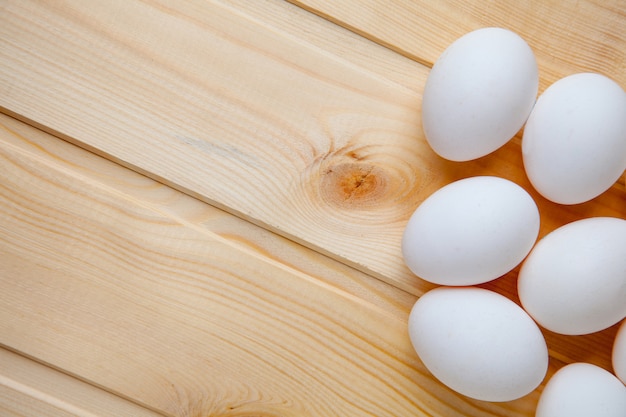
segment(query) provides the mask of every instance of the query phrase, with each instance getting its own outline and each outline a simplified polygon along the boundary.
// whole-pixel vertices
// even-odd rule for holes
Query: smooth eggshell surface
[[[542,326],[554,332],[569,335],[582,335],[602,330],[618,322],[626,316],[626,220],[609,217],[595,217],[569,223],[551,232],[538,242],[521,267],[518,279],[518,291],[521,302],[526,311]]]
[[[538,68],[533,52],[526,42],[514,32],[500,28],[484,28],[469,33],[456,40],[444,51],[432,68],[425,86],[422,103],[423,129],[427,140],[435,152],[444,158],[456,161],[465,161],[478,158],[494,151],[503,145],[517,133],[527,119],[535,102],[538,90]]]
[[[618,84],[603,75],[589,73],[570,75],[554,83],[540,96],[525,126],[522,144],[523,164],[529,179],[538,192],[548,199],[561,204],[576,204],[590,200],[610,188],[619,178],[626,168],[626,94]]]
[[[626,417],[626,387],[613,375],[607,371],[597,366],[585,363],[573,363],[562,368],[553,375],[542,392],[536,411],[535,417]]]
[[[612,362],[613,370],[618,378],[626,385],[626,320],[624,320],[619,329],[616,335],[613,348],[612,355]]]
[[[541,383],[547,371],[548,355],[546,343],[537,325],[519,306],[507,298],[492,291],[471,287],[440,287],[425,293],[415,304],[409,316],[409,335],[416,352],[428,370],[446,386],[468,397],[486,401],[510,401],[530,393]]]
[[[422,202],[411,217],[404,231],[402,242],[402,252],[406,265],[419,277],[430,282],[445,285],[474,285],[492,280],[508,272],[518,265],[530,251],[536,240],[539,230],[539,212],[533,199],[524,189],[509,180],[488,176],[478,176],[457,181],[442,187]]]

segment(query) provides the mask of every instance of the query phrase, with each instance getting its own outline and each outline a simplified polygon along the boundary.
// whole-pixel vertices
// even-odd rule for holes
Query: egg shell
[[[518,278],[518,293],[523,307],[542,326],[554,332],[569,335],[582,335],[602,330],[618,322],[626,316],[626,220],[610,217],[595,217],[569,223],[551,232],[538,242],[522,265]]]
[[[566,366],[557,371],[548,382],[541,395],[536,411],[535,417],[626,417],[626,387],[611,373],[597,366],[586,363],[574,363]]]
[[[423,128],[427,141],[435,152],[444,158],[455,161],[465,161],[475,159],[491,153],[503,145],[517,133],[527,119],[535,102],[538,90],[538,70],[535,57],[530,47],[520,36],[509,30],[494,27],[478,29],[463,36],[451,44],[435,62],[425,85],[422,103],[422,116]]]
[[[620,326],[616,335],[613,347],[612,354],[612,362],[613,370],[617,377],[626,385],[626,320],[624,320]]]
[[[418,355],[426,367],[437,379],[450,388],[468,397],[481,400],[497,402],[514,400],[531,392],[541,383],[547,371],[548,355],[546,343],[537,325],[519,306],[504,296],[488,290],[472,287],[440,287],[428,292],[417,300],[409,316],[409,336]]]
[[[516,267],[530,251],[538,236],[540,219],[537,207],[531,196],[520,186],[503,178],[488,176],[479,176],[460,180],[442,187],[420,204],[411,217],[403,233],[402,250],[404,261],[411,271],[421,278],[433,283],[445,285],[474,285],[495,279]]]
[[[549,200],[562,204],[576,204],[591,200],[612,186],[626,169],[626,94],[616,82],[600,74],[583,73],[569,76],[555,82],[540,96],[525,126],[522,143],[523,163],[528,177],[536,190]]]

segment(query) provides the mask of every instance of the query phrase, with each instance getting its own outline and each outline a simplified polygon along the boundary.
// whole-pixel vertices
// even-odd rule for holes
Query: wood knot
[[[322,197],[327,203],[344,207],[357,208],[367,208],[375,205],[384,196],[387,186],[387,182],[385,172],[381,169],[373,165],[365,163],[347,162],[325,168],[322,173],[321,184],[321,189]]]

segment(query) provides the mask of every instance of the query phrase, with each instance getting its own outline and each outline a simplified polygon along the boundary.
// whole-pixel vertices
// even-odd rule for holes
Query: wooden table
[[[596,199],[576,206],[559,206],[534,193],[522,169],[519,134],[495,153],[473,162],[455,163],[439,159],[426,145],[420,122],[421,95],[430,67],[447,45],[466,32],[485,26],[502,26],[516,31],[533,47],[539,63],[541,91],[561,77],[575,72],[598,71],[626,86],[626,3],[620,0],[540,1],[306,0],[66,1],[2,0],[0,8],[0,318],[0,415],[39,416],[532,416],[543,385],[525,398],[503,404],[470,400],[444,387],[427,371],[410,346],[405,324],[415,299],[433,286],[412,275],[402,263],[399,247],[402,231],[411,213],[431,192],[456,179],[477,175],[496,175],[514,180],[532,194],[541,210],[541,237],[562,224],[590,216],[626,217],[625,177]],[[616,328],[586,336],[568,337],[545,332],[551,355],[548,377],[568,362],[587,361],[611,370],[610,351]],[[484,286],[517,301],[515,290],[516,270]]]

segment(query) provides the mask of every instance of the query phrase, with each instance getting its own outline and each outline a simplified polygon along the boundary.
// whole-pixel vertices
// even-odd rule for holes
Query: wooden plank
[[[406,415],[529,416],[538,394],[508,404],[483,404],[462,398],[436,383],[413,354],[406,332],[406,315],[401,319],[364,299],[241,247],[215,233],[169,214],[169,197],[161,210],[155,202],[124,192],[124,187],[138,188],[133,176],[117,175],[117,188],[100,179],[108,170],[89,171],[42,148],[33,152],[12,143],[22,140],[8,129],[1,129],[0,142],[0,343],[163,413],[178,416],[213,415],[306,415],[313,416]],[[160,188],[143,183],[144,193]]]
[[[19,417],[26,416],[49,417],[96,417],[100,416],[139,417],[157,417],[161,415],[108,392],[58,371],[4,349],[0,348],[0,414],[4,417]]]
[[[71,168],[72,175],[78,175],[98,182],[133,197],[144,205],[148,205],[188,225],[208,230],[227,240],[241,250],[251,252],[267,260],[306,274],[373,304],[402,320],[415,301],[415,297],[390,285],[269,231],[198,200],[96,155],[0,113],[0,130],[4,131],[2,140],[28,153],[65,167]]]
[[[171,3],[124,1],[91,4],[74,0],[45,4],[26,1],[5,1],[0,18],[0,99],[0,108],[109,158],[335,258],[419,296],[429,287],[408,271],[400,258],[400,237],[408,217],[426,196],[449,181],[472,175],[500,175],[530,189],[521,165],[519,141],[513,141],[500,151],[480,161],[464,164],[447,163],[434,155],[423,138],[419,120],[420,95],[406,87],[345,60],[284,30],[262,22],[260,17],[216,2],[198,1]],[[590,204],[562,208],[539,199],[543,222],[542,234],[563,223],[591,214],[624,216],[626,198],[620,184]],[[416,77],[425,80],[427,68],[417,66]],[[363,50],[373,46],[364,40]]]
[[[541,91],[561,77],[578,72],[598,72],[613,78],[626,87],[626,2],[619,0],[497,1],[471,0],[460,3],[452,0],[435,1],[419,0],[415,1],[395,0],[384,1],[374,0],[351,0],[338,2],[329,0],[287,0],[308,10],[318,14],[428,66],[432,65],[447,46],[465,33],[485,26],[497,26],[510,29],[521,35],[535,51],[540,69]]]

